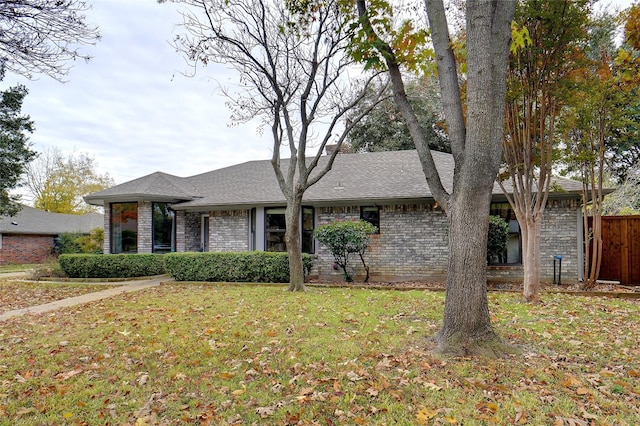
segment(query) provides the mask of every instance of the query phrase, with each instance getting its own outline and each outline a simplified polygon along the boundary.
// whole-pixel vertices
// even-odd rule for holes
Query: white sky
[[[93,7],[87,14],[87,22],[99,26],[102,38],[97,45],[84,47],[82,51],[94,57],[87,63],[83,60],[75,63],[64,84],[45,76],[36,76],[37,82],[7,74],[0,87],[5,88],[18,82],[25,84],[29,90],[23,106],[23,113],[31,116],[36,128],[30,139],[35,150],[41,152],[50,147],[58,147],[63,153],[84,152],[95,158],[100,173],[109,173],[118,184],[157,171],[162,171],[180,176],[187,176],[254,159],[269,159],[271,155],[269,135],[261,136],[257,133],[257,122],[228,127],[230,113],[218,88],[234,83],[236,74],[217,64],[201,69],[195,77],[186,77],[180,73],[191,70],[180,55],[168,43],[180,31],[176,25],[182,21],[175,4],[159,4],[154,0],[95,0]]]
[[[35,121],[36,130],[31,137],[34,149],[41,152],[50,147],[58,147],[63,153],[84,152],[95,158],[99,173],[109,173],[118,184],[156,171],[161,171],[180,176],[188,176],[251,160],[271,158],[271,142],[268,128],[263,137],[257,133],[258,122],[228,127],[230,113],[218,88],[236,83],[236,73],[216,64],[200,69],[195,77],[186,77],[180,73],[190,69],[181,56],[168,43],[180,30],[176,25],[182,21],[174,3],[158,4],[156,0],[94,0],[92,9],[87,14],[87,22],[99,26],[102,39],[97,45],[82,48],[94,58],[87,63],[81,61],[75,64],[64,84],[45,76],[39,76],[37,81],[30,81],[8,74],[0,84],[0,89],[19,82],[25,84],[29,90],[22,110]],[[628,6],[632,0],[618,0],[611,3]]]

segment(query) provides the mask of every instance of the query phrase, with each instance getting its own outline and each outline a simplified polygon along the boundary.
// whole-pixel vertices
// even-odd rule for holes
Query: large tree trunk
[[[477,187],[470,187],[466,189],[459,187],[451,201],[449,208],[449,256],[444,317],[442,328],[436,338],[438,352],[458,356],[475,355],[498,356],[506,350],[492,327],[488,308],[486,278],[486,258],[488,227],[488,215],[491,193],[484,189],[481,194]]]
[[[286,225],[285,239],[289,261],[290,275],[290,281],[288,291],[305,291],[304,278],[304,272],[302,258],[300,238],[300,223],[301,197],[297,197],[288,202],[285,215]]]
[[[437,337],[437,352],[460,355],[482,355],[499,356],[507,349],[495,333],[491,325],[486,292],[486,263],[488,220],[493,187],[500,164],[502,149],[507,64],[511,32],[510,25],[515,8],[515,1],[482,0],[476,1],[468,0],[466,11],[467,45],[467,101],[466,128],[458,126],[449,130],[455,160],[454,187],[447,208],[450,226],[449,233],[449,258],[443,326]],[[453,57],[449,40],[444,6],[442,0],[425,0],[436,54],[443,101],[450,106],[444,111],[448,123],[462,111],[462,103],[454,83],[445,83],[455,78],[455,68],[451,68]]]
[[[541,256],[540,249],[540,230],[541,222],[540,218],[526,217],[522,219],[518,217],[519,223],[525,225],[521,227],[523,264],[523,294],[526,301],[532,303],[536,303],[540,301],[539,293]]]

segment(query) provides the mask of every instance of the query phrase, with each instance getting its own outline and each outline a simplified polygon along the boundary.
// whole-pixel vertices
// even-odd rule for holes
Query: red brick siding
[[[12,235],[2,234],[2,244],[0,250],[0,264],[25,263],[38,263],[42,262],[51,256],[51,252],[54,245],[54,237],[51,235]]]

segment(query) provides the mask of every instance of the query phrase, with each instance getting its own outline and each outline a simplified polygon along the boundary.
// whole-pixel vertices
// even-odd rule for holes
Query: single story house
[[[0,264],[33,263],[39,263],[51,256],[55,245],[55,240],[61,233],[89,233],[90,230],[103,227],[103,215],[98,213],[92,213],[81,215],[52,213],[23,205],[21,211],[14,217],[0,217]]]
[[[154,173],[87,196],[85,200],[91,204],[104,206],[105,253],[210,252],[255,250],[284,251],[285,203],[270,162],[266,160],[248,162],[189,177],[179,177],[160,172]],[[377,226],[380,232],[373,236],[368,259],[373,280],[442,278],[446,273],[448,249],[447,218],[430,194],[416,150],[349,154],[339,153],[331,171],[315,185],[307,190],[300,219],[302,251],[316,255],[314,275],[339,278],[339,272],[334,270],[331,253],[312,238],[314,227],[336,220],[366,219]],[[581,183],[558,177],[550,195],[541,231],[542,279],[553,280],[554,256],[562,255],[563,280],[580,279],[582,259],[582,222],[580,208]],[[510,237],[507,251],[489,267],[490,277],[517,278],[522,276],[520,230],[514,214],[497,183],[493,191],[492,214],[500,215],[509,225]],[[446,188],[451,189],[454,160],[451,155],[433,151],[434,158]]]

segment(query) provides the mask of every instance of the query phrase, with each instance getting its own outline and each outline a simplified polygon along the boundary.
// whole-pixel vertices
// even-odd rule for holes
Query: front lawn
[[[9,311],[52,302],[93,292],[104,290],[114,286],[114,285],[91,284],[79,283],[47,283],[4,280],[0,282],[0,314]]]
[[[520,303],[520,294],[490,293],[491,314],[499,335],[521,348],[521,353],[502,360],[440,359],[431,355],[432,342],[426,338],[438,332],[445,294],[435,292],[313,288],[303,294],[285,292],[281,286],[168,284],[38,316],[27,316],[4,321],[0,330],[0,424],[202,424],[437,425],[539,424],[562,425],[640,425],[639,304],[633,301],[544,294],[545,304],[531,307]]]
[[[7,264],[5,265],[0,265],[0,273],[26,272],[34,268],[39,266],[39,264]]]

